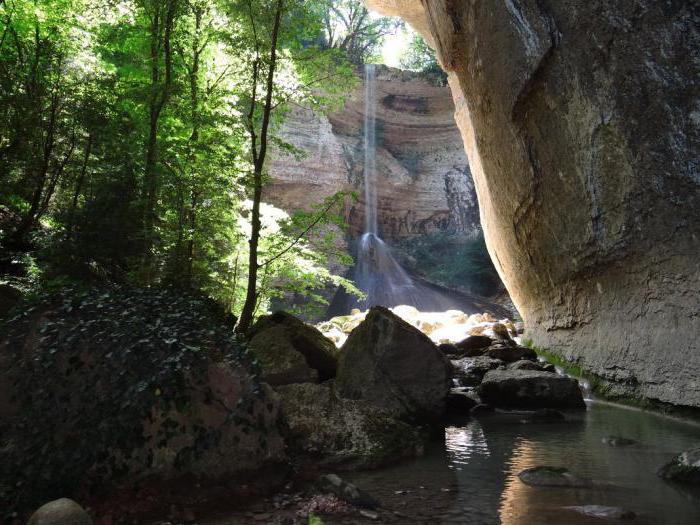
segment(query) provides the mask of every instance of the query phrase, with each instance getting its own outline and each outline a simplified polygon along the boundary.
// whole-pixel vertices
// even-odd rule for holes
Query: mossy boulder
[[[362,402],[338,397],[329,384],[292,384],[275,388],[281,403],[282,414],[287,424],[287,441],[290,447],[290,453],[299,460],[311,463],[316,466],[327,465],[350,468],[372,468],[395,462],[403,458],[415,456],[422,448],[421,436],[414,428],[394,418],[387,412]]]
[[[292,383],[325,381],[336,377],[338,354],[338,350],[333,342],[327,338],[316,328],[285,312],[278,312],[260,318],[248,333],[249,346],[262,366],[263,379],[274,386]]]

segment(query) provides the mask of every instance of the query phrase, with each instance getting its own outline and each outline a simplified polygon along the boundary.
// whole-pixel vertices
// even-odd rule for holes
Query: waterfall
[[[376,70],[374,64],[366,64],[365,68],[364,117],[363,143],[364,147],[364,164],[365,230],[358,243],[357,263],[355,270],[355,280],[359,287],[368,295],[363,306],[368,307],[376,305],[393,306],[400,304],[408,304],[415,305],[418,301],[417,291],[411,278],[394,258],[389,247],[378,235],[376,149]]]
[[[365,233],[377,234],[377,206],[376,183],[376,119],[375,86],[376,70],[374,64],[365,64],[364,121],[364,168],[363,172],[364,180],[365,210]]]

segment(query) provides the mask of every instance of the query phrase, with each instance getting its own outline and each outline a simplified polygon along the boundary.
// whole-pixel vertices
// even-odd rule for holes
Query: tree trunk
[[[260,134],[260,149],[255,152],[255,140],[252,144],[254,161],[253,184],[253,203],[251,215],[251,235],[249,241],[249,264],[246,297],[236,329],[238,333],[246,333],[252,323],[258,300],[257,277],[259,268],[258,257],[258,250],[261,226],[260,217],[260,206],[262,195],[262,186],[263,172],[267,148],[269,123],[272,110],[272,100],[274,85],[274,77],[277,55],[277,43],[283,6],[283,0],[278,0],[277,5],[274,24],[271,36],[269,68],[266,83],[266,97]]]
[[[71,204],[66,233],[66,240],[71,240],[73,232],[75,216],[78,200],[83,187],[87,171],[87,167],[92,148],[93,140],[92,134],[89,134],[87,140],[83,161],[80,173],[77,180]]]

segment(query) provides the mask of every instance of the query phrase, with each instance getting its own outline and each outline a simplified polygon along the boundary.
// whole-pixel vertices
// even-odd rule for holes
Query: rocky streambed
[[[642,522],[681,523],[696,515],[697,451],[690,450],[669,463],[675,454],[700,441],[700,429],[650,415],[586,402],[576,379],[559,374],[518,341],[520,325],[483,314],[424,314],[407,307],[375,308],[321,325],[326,332],[337,329],[345,336],[341,347],[317,329],[282,311],[260,319],[250,332],[245,353],[235,354],[236,341],[210,337],[206,353],[182,344],[189,357],[158,373],[170,382],[148,380],[148,370],[170,361],[140,367],[134,386],[147,385],[138,407],[130,407],[123,396],[114,399],[136,425],[141,417],[146,441],[112,443],[112,434],[101,434],[93,455],[83,461],[89,479],[100,479],[101,496],[83,482],[74,492],[59,491],[59,478],[46,488],[58,496],[83,496],[95,521],[174,523],[313,523],[318,516],[326,523],[562,523],[586,523],[590,519],[634,517]],[[41,314],[60,326],[31,347],[35,355],[42,355],[44,341],[59,349],[60,363],[67,363],[60,389],[47,383],[47,394],[67,392],[95,377],[106,386],[106,364],[114,361],[111,339],[105,339],[100,365],[92,361],[87,339],[75,347],[62,344],[76,340],[68,320],[76,308],[65,301],[62,307]],[[94,310],[91,298],[83,299],[81,315],[102,327],[104,314],[123,308],[120,303],[100,294]],[[132,458],[119,466],[128,476],[99,476],[103,446]],[[69,421],[101,420],[102,403],[93,408],[86,397]],[[59,418],[52,425],[56,445],[74,442]],[[122,340],[144,345],[143,335],[125,330]],[[145,302],[140,320],[158,300],[150,296],[129,298]],[[19,441],[7,441],[6,456],[19,458]],[[163,340],[163,357],[173,352],[173,340]],[[59,469],[61,457],[51,456],[52,465]],[[180,337],[185,342],[193,328],[187,327]],[[44,365],[47,381],[56,373]],[[45,362],[53,363],[55,353],[47,352]],[[178,311],[171,312],[173,324],[181,318]],[[25,475],[27,489],[37,482]],[[63,501],[56,508],[76,510]],[[135,353],[133,367],[144,358]],[[11,416],[23,422],[21,410]],[[184,378],[186,391],[176,387]]]

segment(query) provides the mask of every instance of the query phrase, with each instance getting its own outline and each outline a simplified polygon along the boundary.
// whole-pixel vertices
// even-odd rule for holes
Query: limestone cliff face
[[[378,214],[380,234],[387,239],[446,231],[469,239],[480,232],[478,204],[462,140],[453,117],[454,107],[449,88],[435,86],[415,74],[379,66],[377,70],[376,87]],[[288,210],[303,209],[340,190],[356,191],[359,197],[357,202],[348,201],[345,212],[352,236],[361,233],[364,225],[363,158],[364,89],[360,84],[349,96],[343,108],[327,117],[302,109],[295,109],[284,125],[282,133],[286,140],[307,154],[300,160],[277,152],[268,166],[272,180],[265,190],[265,200]]]
[[[700,7],[692,0],[605,2],[586,0],[422,0],[366,0],[369,6],[385,14],[403,16],[430,40],[448,73],[456,110],[478,196],[488,249],[535,343],[578,361],[587,369],[610,381],[611,394],[633,395],[678,405],[700,407],[700,352],[698,347],[700,295],[700,96]]]

